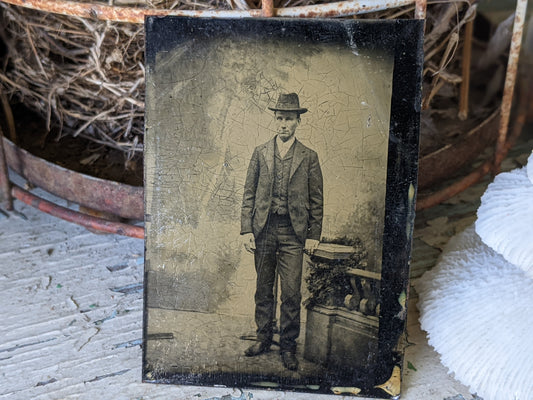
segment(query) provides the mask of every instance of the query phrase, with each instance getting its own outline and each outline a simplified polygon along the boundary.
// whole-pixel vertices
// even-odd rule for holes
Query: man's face
[[[296,129],[300,122],[299,114],[294,111],[275,111],[276,130],[278,135],[280,139],[284,142],[288,141],[290,139],[294,136]]]

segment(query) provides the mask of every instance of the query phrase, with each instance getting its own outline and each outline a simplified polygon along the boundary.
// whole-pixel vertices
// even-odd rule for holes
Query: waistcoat
[[[294,143],[283,158],[281,158],[277,145],[275,146],[274,169],[274,178],[272,196],[272,200],[270,212],[280,215],[288,215],[288,192],[290,171],[294,152]]]

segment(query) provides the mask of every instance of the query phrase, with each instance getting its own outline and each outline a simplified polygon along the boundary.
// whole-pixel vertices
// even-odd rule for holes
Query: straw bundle
[[[143,62],[144,54],[143,27],[130,24],[117,24],[40,12],[12,6],[3,5],[4,35],[9,51],[0,79],[9,92],[46,119],[48,131],[55,125],[59,136],[66,134],[85,137],[131,154],[142,149],[144,98],[144,71]]]

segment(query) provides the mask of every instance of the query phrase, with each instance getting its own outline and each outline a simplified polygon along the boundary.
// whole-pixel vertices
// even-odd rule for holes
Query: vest
[[[281,158],[277,145],[275,146],[274,169],[274,178],[272,196],[272,201],[270,209],[270,212],[280,215],[288,215],[288,193],[290,172],[294,151],[294,143],[283,158]]]

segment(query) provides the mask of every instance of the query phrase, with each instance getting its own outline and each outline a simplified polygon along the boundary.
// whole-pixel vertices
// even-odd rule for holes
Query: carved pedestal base
[[[318,306],[308,307],[304,352],[304,359],[326,366],[328,368],[342,370],[346,368],[355,369],[364,369],[375,363],[378,344],[378,317],[368,316],[356,311],[350,311],[334,307]]]

